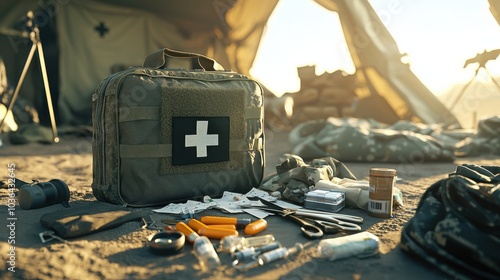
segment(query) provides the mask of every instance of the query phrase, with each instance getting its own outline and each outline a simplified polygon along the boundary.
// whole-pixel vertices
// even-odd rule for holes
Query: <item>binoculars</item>
[[[63,181],[59,179],[53,179],[47,182],[42,182],[34,181],[30,183],[24,185],[19,188],[18,197],[18,201],[21,208],[26,210],[31,209],[35,209],[40,208],[58,203],[61,203],[66,206],[70,206],[68,204],[70,197],[70,191],[68,185]]]

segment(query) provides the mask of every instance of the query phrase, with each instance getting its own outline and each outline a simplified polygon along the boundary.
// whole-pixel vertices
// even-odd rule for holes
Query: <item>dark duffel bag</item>
[[[499,279],[500,267],[500,166],[481,166],[465,164],[457,167],[456,171],[447,178],[436,182],[427,189],[420,201],[414,217],[403,228],[400,247],[409,253],[430,263],[456,279]]]

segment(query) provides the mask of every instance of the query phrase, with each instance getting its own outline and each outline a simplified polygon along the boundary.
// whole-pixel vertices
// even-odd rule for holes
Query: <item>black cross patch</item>
[[[101,38],[105,36],[104,35],[108,32],[109,32],[109,30],[105,25],[103,22],[99,22],[101,23],[93,29],[95,30],[99,33]]]
[[[225,161],[229,161],[229,130],[230,124],[229,117],[172,117],[172,165],[181,165],[203,163],[208,163]]]

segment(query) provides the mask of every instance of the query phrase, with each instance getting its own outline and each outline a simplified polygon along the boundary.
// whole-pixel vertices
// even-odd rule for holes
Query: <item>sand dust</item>
[[[398,247],[402,228],[414,214],[416,206],[425,189],[454,170],[456,165],[464,163],[499,165],[500,160],[493,157],[459,159],[452,163],[408,164],[386,164],[344,163],[360,179],[365,179],[371,167],[384,167],[395,168],[402,180],[398,185],[404,195],[405,208],[396,209],[393,219],[381,219],[368,216],[365,211],[357,209],[345,209],[340,212],[365,217],[362,228],[380,237],[380,256],[365,259],[351,258],[332,262],[317,258],[316,250],[319,240],[309,240],[301,236],[298,225],[279,217],[267,217],[269,226],[262,234],[272,234],[284,247],[291,247],[297,242],[304,244],[304,251],[286,260],[280,260],[242,273],[231,267],[231,255],[220,252],[221,266],[217,271],[203,272],[192,253],[190,244],[186,244],[179,254],[168,256],[153,255],[146,246],[146,237],[156,231],[148,229],[142,230],[140,222],[129,222],[117,228],[70,240],[66,243],[54,241],[42,245],[37,233],[46,230],[40,224],[39,219],[42,214],[65,209],[60,204],[34,210],[25,210],[15,207],[15,244],[8,244],[12,231],[6,230],[8,223],[8,191],[5,187],[0,190],[0,229],[0,250],[1,254],[0,275],[2,279],[215,279],[417,279],[445,279],[450,278],[435,268],[409,256]],[[92,207],[96,202],[90,187],[92,180],[92,159],[90,139],[82,138],[63,138],[59,144],[53,145],[32,144],[12,146],[5,142],[0,151],[1,180],[8,180],[8,164],[15,164],[15,175],[20,179],[47,181],[54,178],[61,178],[71,187],[71,206]],[[267,174],[272,174],[281,154],[288,151],[286,135],[270,134],[266,140]],[[13,266],[8,263],[11,251],[15,252],[14,272],[7,270]],[[154,219],[160,221],[169,217],[155,213]],[[210,210],[210,214],[228,215],[216,210]],[[334,239],[339,234],[322,237]]]

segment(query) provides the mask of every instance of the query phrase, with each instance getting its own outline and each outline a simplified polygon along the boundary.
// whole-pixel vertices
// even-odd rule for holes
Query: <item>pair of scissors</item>
[[[259,207],[259,209],[270,212],[278,213],[279,214],[283,217],[288,218],[301,225],[300,229],[303,235],[308,238],[310,239],[314,239],[321,238],[324,234],[321,228],[313,223],[294,215],[293,211],[288,209],[276,209],[264,207]]]
[[[266,207],[258,207],[261,209],[266,211],[277,212],[283,212],[287,216],[299,217],[303,218],[307,218],[313,222],[315,227],[327,225],[329,227],[338,227],[340,230],[352,232],[359,232],[363,229],[357,224],[336,218],[332,215],[330,215],[334,213],[327,213],[320,211],[310,211],[306,209],[287,209],[268,201],[264,199],[260,199],[265,206]],[[359,222],[357,223],[362,223],[363,219],[359,217],[345,215],[349,220]],[[336,215],[340,218],[342,216]],[[278,211],[275,209],[279,209]]]
[[[340,228],[341,230],[353,232],[358,232],[362,230],[360,226],[357,224],[340,220],[329,215],[323,214],[312,213],[304,212],[299,212],[299,210],[293,210],[295,211],[294,215],[299,216],[305,218],[309,218],[313,220],[318,224],[326,224],[329,226],[334,226]]]
[[[312,213],[324,215],[333,217],[339,220],[346,221],[344,222],[349,222],[358,224],[362,224],[364,221],[363,217],[344,214],[335,213],[322,211],[304,208],[298,208],[296,210],[298,214],[303,213]]]

